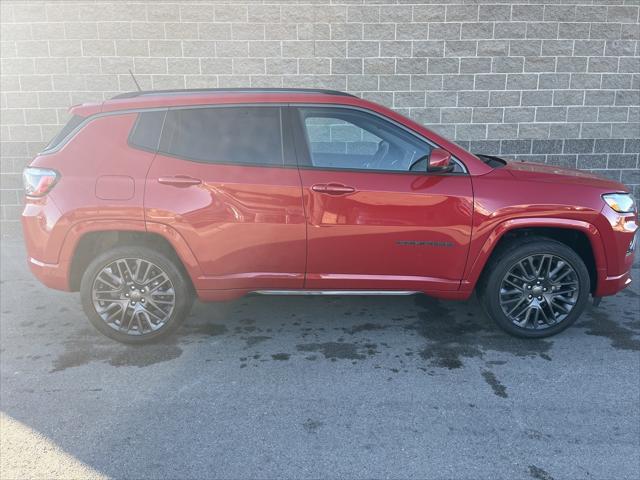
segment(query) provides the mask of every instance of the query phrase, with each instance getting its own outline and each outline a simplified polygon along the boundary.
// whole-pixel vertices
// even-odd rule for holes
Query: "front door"
[[[306,106],[292,108],[292,120],[296,134],[296,147],[304,195],[308,242],[305,288],[312,289],[382,290],[425,291],[458,289],[466,261],[471,231],[472,207],[472,190],[470,177],[456,160],[456,169],[450,174],[427,174],[425,157],[434,146],[415,134],[371,112],[347,107]]]
[[[168,109],[157,154],[147,176],[145,199],[146,221],[165,224],[176,230],[186,241],[194,253],[203,275],[198,281],[199,289],[302,289],[306,256],[306,230],[300,181],[288,128],[283,127],[282,107],[266,106],[220,106]]]

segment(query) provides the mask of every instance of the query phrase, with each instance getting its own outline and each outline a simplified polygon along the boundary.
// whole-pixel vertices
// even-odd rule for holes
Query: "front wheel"
[[[175,330],[189,313],[193,300],[193,296],[188,283],[180,269],[166,256],[154,250],[144,247],[130,246],[132,247],[117,247],[100,255],[90,263],[81,280],[81,296],[83,308],[93,326],[103,334],[119,342],[137,344],[156,340],[169,334]]]
[[[488,265],[479,289],[480,299],[486,313],[503,329],[513,335],[529,338],[540,338],[550,336],[560,332],[575,322],[587,305],[590,289],[590,277],[584,262],[577,253],[564,244],[550,239],[537,238],[519,240],[499,253]]]

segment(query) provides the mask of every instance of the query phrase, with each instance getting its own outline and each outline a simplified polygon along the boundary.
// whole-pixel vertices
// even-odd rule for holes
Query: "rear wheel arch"
[[[174,332],[187,317],[194,299],[193,290],[189,279],[175,258],[170,258],[170,251],[159,248],[147,239],[145,245],[140,245],[130,242],[109,248],[92,259],[82,276],[80,286],[82,306],[89,320],[98,331],[119,342],[134,344],[153,342]]]
[[[133,230],[97,230],[87,232],[81,235],[75,244],[70,262],[69,273],[69,286],[71,291],[79,291],[82,277],[85,271],[93,259],[98,255],[113,248],[125,246],[140,246],[150,248],[164,255],[176,264],[190,284],[190,288],[194,290],[191,265],[189,259],[185,260],[173,243],[163,235],[159,233]]]

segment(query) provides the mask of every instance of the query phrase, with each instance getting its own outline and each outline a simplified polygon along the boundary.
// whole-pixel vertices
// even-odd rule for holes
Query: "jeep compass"
[[[467,299],[475,290],[486,313],[507,332],[523,337],[537,338],[556,334],[575,322],[590,300],[617,293],[631,282],[638,213],[626,186],[579,171],[474,154],[392,110],[345,93],[310,89],[208,89],[204,90],[144,91],[122,94],[101,103],[73,106],[69,122],[24,172],[26,203],[22,219],[30,269],[41,282],[55,289],[80,292],[83,307],[91,323],[102,333],[120,342],[137,343],[154,340],[175,330],[188,314],[195,297],[203,301],[229,300],[248,294],[379,295],[424,294],[444,299]]]

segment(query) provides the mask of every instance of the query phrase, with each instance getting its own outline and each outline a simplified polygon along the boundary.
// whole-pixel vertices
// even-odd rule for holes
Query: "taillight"
[[[41,197],[47,194],[53,187],[59,179],[59,175],[56,171],[49,169],[33,167],[26,167],[23,172],[23,181],[26,195],[30,197]]]

